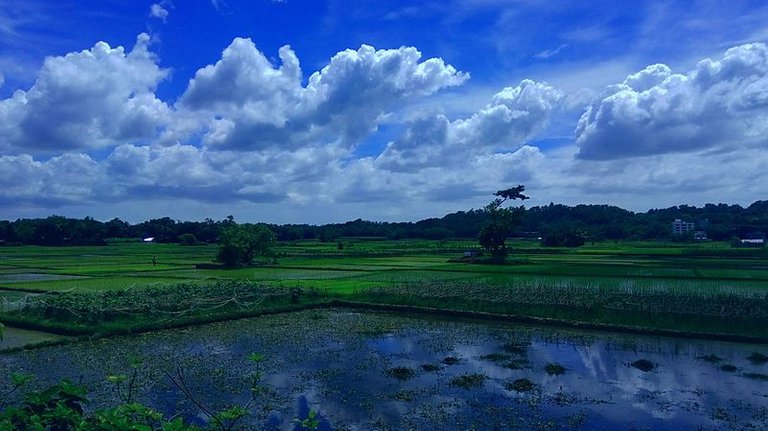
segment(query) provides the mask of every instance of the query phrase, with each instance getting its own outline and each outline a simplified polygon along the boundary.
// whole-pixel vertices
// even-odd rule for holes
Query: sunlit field
[[[149,243],[122,243],[99,247],[46,248],[29,246],[0,248],[0,279],[7,321],[22,320],[58,326],[77,323],[80,331],[103,326],[105,319],[85,318],[82,311],[98,309],[102,316],[110,306],[126,310],[126,317],[110,316],[111,325],[131,327],[131,313],[141,313],[131,305],[137,295],[160,296],[175,304],[174,295],[193,297],[210,304],[210,296],[226,301],[229,289],[245,292],[252,288],[275,299],[286,294],[282,301],[270,302],[271,306],[293,306],[342,301],[479,312],[690,332],[764,336],[767,330],[753,322],[766,318],[768,297],[768,260],[760,249],[732,249],[729,244],[598,243],[575,249],[542,247],[531,241],[516,241],[505,265],[474,264],[463,261],[464,251],[476,249],[474,241],[393,241],[374,238],[348,238],[335,242],[306,241],[283,243],[276,248],[276,257],[248,267],[229,269],[215,266],[216,245],[187,246]],[[207,318],[247,315],[258,310],[230,303],[204,313]],[[71,312],[51,312],[64,301]],[[200,312],[192,304],[184,319]],[[222,292],[208,286],[228,286]],[[269,308],[260,300],[258,311]],[[71,304],[82,304],[81,312]]]

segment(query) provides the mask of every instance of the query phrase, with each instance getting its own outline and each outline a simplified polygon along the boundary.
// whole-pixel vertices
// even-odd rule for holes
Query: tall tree
[[[235,266],[252,263],[255,257],[269,257],[273,255],[273,250],[276,243],[275,235],[269,227],[263,224],[237,224],[232,221],[222,228],[221,235],[221,248],[218,255],[218,260],[228,266]]]
[[[493,258],[502,259],[507,255],[506,240],[510,234],[513,227],[518,224],[524,212],[524,206],[514,207],[504,207],[503,204],[509,200],[524,200],[530,198],[523,194],[526,186],[518,185],[518,186],[503,190],[498,191],[493,195],[497,197],[484,208],[489,217],[489,222],[481,230],[479,236],[480,245],[489,250]]]

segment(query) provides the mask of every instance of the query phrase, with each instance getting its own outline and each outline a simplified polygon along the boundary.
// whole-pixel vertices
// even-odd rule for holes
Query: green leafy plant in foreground
[[[19,406],[6,407],[6,401],[0,401],[0,431],[22,430],[93,431],[192,431],[201,429],[193,425],[187,424],[180,418],[166,419],[158,412],[133,400],[136,381],[143,361],[136,358],[130,361],[132,372],[130,377],[124,374],[107,375],[106,380],[115,385],[117,396],[121,403],[115,407],[104,409],[88,414],[84,407],[88,402],[87,391],[84,386],[76,385],[68,380],[64,380],[40,392],[27,392]],[[187,385],[187,379],[183,369],[178,367],[173,374],[167,373],[168,377],[191,402],[210,419],[208,429],[227,431],[233,429],[240,420],[248,415],[248,407],[264,390],[261,384],[263,373],[261,366],[265,356],[254,352],[246,358],[256,365],[256,369],[251,375],[251,398],[246,405],[235,405],[216,412],[209,409],[194,396]],[[9,396],[31,381],[32,376],[24,374],[11,374],[12,389],[0,394],[0,400],[7,400]]]
[[[118,398],[124,403],[129,404],[133,403],[133,394],[140,367],[144,362],[138,358],[130,358],[130,365],[133,371],[130,378],[124,374],[110,375],[106,377],[107,381],[115,385]],[[127,381],[128,382],[125,391],[123,389],[121,385]]]
[[[85,407],[89,402],[86,388],[65,379],[45,390],[27,392],[18,405],[7,407],[9,396],[20,389],[33,379],[31,375],[19,373],[11,374],[11,388],[0,394],[0,431],[32,430],[40,431],[200,431],[204,429],[222,431],[234,430],[241,420],[247,416],[251,403],[268,391],[262,383],[264,354],[253,353],[245,359],[254,364],[255,370],[249,375],[251,398],[247,403],[228,407],[219,411],[213,411],[196,398],[189,388],[184,368],[178,367],[172,373],[165,373],[171,381],[209,420],[207,427],[202,428],[186,423],[179,416],[167,419],[160,413],[133,400],[134,388],[143,361],[131,358],[132,376],[121,374],[108,375],[106,379],[115,386],[120,405],[88,413]],[[316,430],[320,424],[319,413],[311,409],[306,419],[293,421],[304,430]]]
[[[309,410],[308,417],[302,420],[294,419],[294,423],[298,424],[303,430],[312,431],[317,430],[320,424],[318,417],[318,412],[314,410]]]
[[[140,362],[132,361],[134,373],[129,383],[129,395],[119,395],[123,403],[113,408],[103,409],[87,414],[84,406],[89,403],[85,386],[77,385],[66,379],[44,390],[27,392],[18,406],[6,407],[9,396],[29,383],[33,379],[32,375],[21,373],[11,373],[11,389],[0,394],[0,431],[32,430],[81,431],[193,431],[200,429],[186,424],[179,418],[167,420],[159,413],[148,407],[131,401],[132,388]],[[127,376],[108,376],[108,380],[118,385],[127,380]]]
[[[266,392],[266,388],[261,383],[263,376],[262,364],[265,358],[263,354],[254,352],[245,358],[254,364],[255,370],[250,374],[251,384],[250,390],[251,394],[250,399],[243,405],[234,405],[217,412],[213,411],[195,396],[189,388],[185,371],[182,367],[177,367],[172,374],[167,372],[166,375],[169,379],[184,395],[189,400],[206,416],[211,419],[211,427],[223,431],[228,431],[235,428],[236,424],[242,419],[248,415],[248,409],[255,400]]]
[[[0,413],[0,431],[23,430],[81,430],[85,431],[100,430],[190,430],[194,428],[185,427],[178,421],[166,422],[166,424],[176,423],[176,426],[164,426],[161,415],[146,407],[134,403],[121,405],[111,409],[100,410],[90,415],[85,414],[84,405],[88,403],[86,389],[67,380],[63,380],[55,385],[42,391],[27,393],[19,406],[7,408]],[[14,392],[29,380],[29,376],[14,376]]]
[[[199,430],[196,426],[186,424],[179,418],[168,420],[164,419],[161,414],[146,406],[136,403],[124,403],[115,407],[101,410],[87,415],[83,406],[88,403],[86,388],[66,380],[62,381],[41,392],[30,392],[24,396],[24,400],[19,407],[10,407],[0,412],[0,431],[30,430],[87,431],[192,431]]]
[[[33,376],[28,374],[22,373],[10,373],[12,388],[0,394],[0,411],[6,406],[8,397],[15,392],[32,380]]]

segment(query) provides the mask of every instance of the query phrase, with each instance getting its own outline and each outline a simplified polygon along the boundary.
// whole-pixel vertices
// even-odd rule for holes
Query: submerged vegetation
[[[416,374],[414,370],[410,368],[406,367],[396,367],[385,370],[387,375],[398,380],[408,380],[413,378]]]
[[[544,370],[548,375],[553,376],[561,375],[565,373],[566,372],[566,368],[561,365],[557,363],[549,363],[545,365]]]
[[[652,371],[656,366],[655,364],[650,361],[646,359],[639,359],[629,364],[631,366],[641,371],[646,372]]]
[[[313,414],[321,429],[461,429],[474,423],[477,429],[537,429],[536,424],[547,423],[552,430],[595,429],[624,429],[610,418],[630,418],[638,428],[653,428],[658,413],[667,412],[665,427],[677,429],[720,429],[708,420],[711,410],[720,406],[735,422],[733,429],[761,429],[761,415],[765,392],[764,365],[754,365],[747,359],[756,346],[750,345],[615,334],[488,321],[428,317],[342,308],[299,311],[124,337],[104,338],[0,355],[0,401],[19,409],[24,402],[23,392],[42,392],[66,378],[88,388],[86,415],[123,404],[129,398],[161,414],[164,421],[173,416],[195,426],[219,429],[178,387],[187,387],[189,395],[213,414],[227,412],[219,419],[238,418],[239,429],[292,429]],[[507,368],[504,361],[482,360],[507,344],[526,345],[527,368]],[[6,397],[12,386],[7,376],[11,370],[38,374],[34,381]],[[725,372],[697,357],[713,354],[738,367],[737,372]],[[648,374],[626,367],[638,358],[639,351],[648,362],[663,364]],[[569,371],[555,377],[548,376],[544,366],[555,361]],[[389,329],[382,333],[361,333],[349,329],[368,326]],[[137,379],[132,383],[136,363],[131,354],[142,358]],[[584,418],[580,427],[571,425],[577,414]],[[257,398],[244,410],[252,396],[255,387]],[[453,365],[442,364],[442,359],[451,357]],[[594,374],[594,364],[600,364],[601,373]],[[54,361],[61,367],[47,366]]]
[[[464,374],[457,376],[450,380],[450,385],[459,387],[467,390],[479,387],[483,385],[488,378],[488,376],[483,374],[475,373],[471,373],[469,374]]]
[[[520,378],[506,384],[505,387],[508,390],[519,392],[528,392],[534,389],[536,385],[529,380],[525,378]]]

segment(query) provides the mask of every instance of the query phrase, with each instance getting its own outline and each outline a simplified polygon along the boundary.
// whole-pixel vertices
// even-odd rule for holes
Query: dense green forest
[[[700,207],[684,205],[638,213],[607,205],[586,205],[568,206],[556,204],[526,208],[513,236],[539,238],[555,237],[564,233],[577,235],[588,241],[615,240],[685,240],[691,238],[672,235],[672,220],[679,219],[697,224],[695,229],[705,231],[710,240],[723,240],[764,235],[768,230],[768,201],[758,201],[745,208],[739,205],[710,204]],[[91,245],[106,244],[108,239],[153,237],[156,242],[209,243],[218,241],[221,228],[234,221],[232,217],[219,221],[208,219],[201,222],[177,221],[167,217],[131,224],[117,218],[104,222],[91,218],[77,219],[55,216],[39,219],[20,219],[13,221],[0,221],[0,244],[26,244],[56,246],[67,245]],[[442,218],[431,218],[415,222],[377,222],[358,219],[342,223],[319,225],[300,224],[270,225],[279,240],[314,239],[333,241],[346,237],[379,237],[393,239],[422,239],[477,238],[482,227],[488,223],[488,213],[484,208],[450,213]]]

